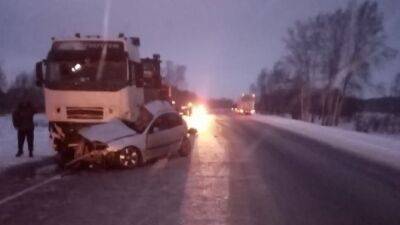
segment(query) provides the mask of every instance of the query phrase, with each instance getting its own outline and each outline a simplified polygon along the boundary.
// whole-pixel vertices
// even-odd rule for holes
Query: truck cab
[[[237,111],[239,114],[246,115],[251,115],[255,113],[255,95],[253,94],[242,94],[242,95],[238,101],[237,106]]]
[[[72,38],[62,39],[52,38],[52,44],[46,58],[36,64],[37,85],[43,88],[46,114],[49,120],[49,129],[54,148],[58,151],[69,151],[77,145],[77,131],[85,126],[107,122],[115,118],[128,121],[135,121],[138,116],[139,108],[147,102],[160,98],[161,77],[160,70],[160,55],[155,55],[151,58],[141,59],[139,54],[140,40],[136,37],[126,37],[122,33],[116,38],[102,38],[98,36],[83,36],[77,34]]]

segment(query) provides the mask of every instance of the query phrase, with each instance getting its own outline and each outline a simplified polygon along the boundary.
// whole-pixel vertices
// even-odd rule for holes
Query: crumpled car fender
[[[117,151],[129,146],[138,148],[140,150],[144,150],[146,141],[145,135],[141,134],[137,134],[137,135],[126,137],[112,141],[107,143],[108,145],[108,150],[111,151]]]

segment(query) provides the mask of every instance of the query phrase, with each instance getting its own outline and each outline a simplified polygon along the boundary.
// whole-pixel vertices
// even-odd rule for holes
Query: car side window
[[[127,123],[129,127],[141,133],[148,127],[153,118],[152,114],[145,108],[141,106],[140,111],[137,120],[133,123]]]
[[[183,124],[182,118],[178,115],[173,113],[168,113],[158,117],[153,123],[151,129],[152,132],[156,132],[164,130],[173,128],[179,126]]]
[[[151,130],[153,131],[151,132],[156,132],[164,130],[169,129],[168,116],[169,115],[162,115],[159,117],[153,122]]]
[[[183,124],[182,119],[179,115],[171,113],[169,114],[168,115],[168,124],[170,128],[171,128],[182,125]]]

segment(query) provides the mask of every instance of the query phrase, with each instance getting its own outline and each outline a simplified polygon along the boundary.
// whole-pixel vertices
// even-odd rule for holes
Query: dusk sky
[[[70,0],[66,1],[46,0],[27,1],[23,0],[0,0],[0,60],[4,69],[8,73],[10,82],[20,70],[33,71],[35,62],[45,57],[50,45],[50,37],[69,37],[78,32],[85,34],[103,34],[115,37],[120,31],[129,36],[137,36],[141,38],[141,57],[160,52],[161,57],[187,66],[187,77],[189,88],[206,97],[237,97],[241,92],[245,92],[263,67],[269,67],[286,52],[282,40],[288,28],[297,20],[312,16],[322,11],[330,11],[346,6],[349,0],[245,0],[241,1],[227,0],[203,0],[199,1],[177,0],[152,1],[144,0],[137,1],[129,0],[108,1],[92,0]],[[378,2],[385,15],[385,22],[389,45],[400,50],[400,0],[383,0]],[[399,56],[379,73],[380,77],[375,81],[388,83],[396,73],[400,72]]]

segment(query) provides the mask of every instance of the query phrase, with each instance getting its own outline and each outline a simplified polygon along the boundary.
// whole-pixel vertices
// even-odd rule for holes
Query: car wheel
[[[132,148],[127,147],[119,151],[118,150],[117,159],[118,165],[122,167],[123,168],[133,168],[139,166],[141,163],[141,156],[139,150]]]
[[[183,157],[185,157],[189,155],[191,151],[191,144],[190,140],[186,135],[183,139],[180,149],[178,151],[179,155]]]

